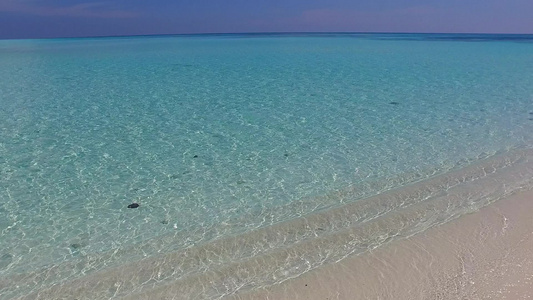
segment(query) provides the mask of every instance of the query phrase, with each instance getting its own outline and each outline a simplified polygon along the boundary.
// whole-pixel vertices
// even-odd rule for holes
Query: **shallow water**
[[[533,131],[533,36],[397,35],[235,35],[0,41],[0,293],[5,299],[28,294],[66,280],[79,279],[99,271],[145,259],[202,249],[221,240],[244,238],[253,230],[350,205],[362,199],[500,156],[529,162]],[[488,202],[484,193],[471,203],[459,201],[458,209],[448,212],[439,206],[439,219],[446,220]],[[369,219],[399,209],[391,202],[380,200],[380,209],[363,210]],[[293,276],[290,265],[283,265],[276,277]],[[252,258],[266,249],[246,249]],[[288,239],[282,238],[278,245],[290,247]],[[39,284],[23,284],[26,276]],[[133,201],[141,205],[135,209],[126,208]],[[349,254],[360,246],[347,244]],[[297,235],[296,242],[313,237]],[[17,289],[12,283],[16,277],[21,283]],[[413,232],[425,228],[412,225]]]

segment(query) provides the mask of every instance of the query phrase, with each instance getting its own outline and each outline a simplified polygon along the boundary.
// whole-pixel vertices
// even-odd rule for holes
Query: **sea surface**
[[[0,299],[103,299],[129,297],[180,285],[183,299],[211,299],[278,283],[325,264],[378,247],[392,240],[411,235],[475,210],[517,190],[533,187],[533,35],[366,34],[245,34],[25,40],[0,40]],[[137,202],[139,208],[127,208]]]

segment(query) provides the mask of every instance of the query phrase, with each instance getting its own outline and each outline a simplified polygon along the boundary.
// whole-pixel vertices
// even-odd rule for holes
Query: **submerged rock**
[[[70,245],[71,248],[75,250],[77,250],[83,247],[83,245],[79,243],[74,243]]]
[[[133,203],[129,205],[128,204],[127,208],[138,208],[140,205],[137,203]]]

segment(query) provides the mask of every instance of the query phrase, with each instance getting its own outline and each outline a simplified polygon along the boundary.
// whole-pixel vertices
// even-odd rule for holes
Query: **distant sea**
[[[183,299],[213,299],[240,291],[279,283],[327,263],[373,249],[395,239],[413,234],[478,209],[516,190],[533,186],[531,170],[524,167],[533,156],[533,35],[376,34],[343,34],[240,34],[0,41],[0,299],[63,297],[94,299],[120,298],[174,284],[184,286]],[[441,201],[449,187],[484,179],[493,175],[495,188],[472,193],[441,205],[427,206],[428,201]],[[357,234],[352,231],[378,219],[388,221]],[[411,213],[394,218],[408,206]]]

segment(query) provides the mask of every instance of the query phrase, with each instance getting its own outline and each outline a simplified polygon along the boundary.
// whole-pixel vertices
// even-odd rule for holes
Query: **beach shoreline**
[[[231,299],[522,299],[531,292],[533,276],[533,222],[529,217],[533,212],[533,191],[532,187],[533,153],[531,149],[522,149],[483,160],[463,168],[318,213],[190,248],[146,257],[137,261],[109,266],[99,271],[89,271],[81,277],[64,280],[47,288],[37,288],[20,299]],[[0,287],[26,284],[58,277],[72,265],[66,264],[0,281]],[[98,257],[77,261],[87,268],[98,262]]]
[[[411,237],[397,240],[364,254],[348,257],[337,263],[322,266],[298,277],[270,287],[234,295],[226,299],[307,299],[311,300],[342,299],[530,299],[533,294],[533,206],[533,190],[522,190],[480,209],[476,212],[464,215],[447,223],[427,230]]]

